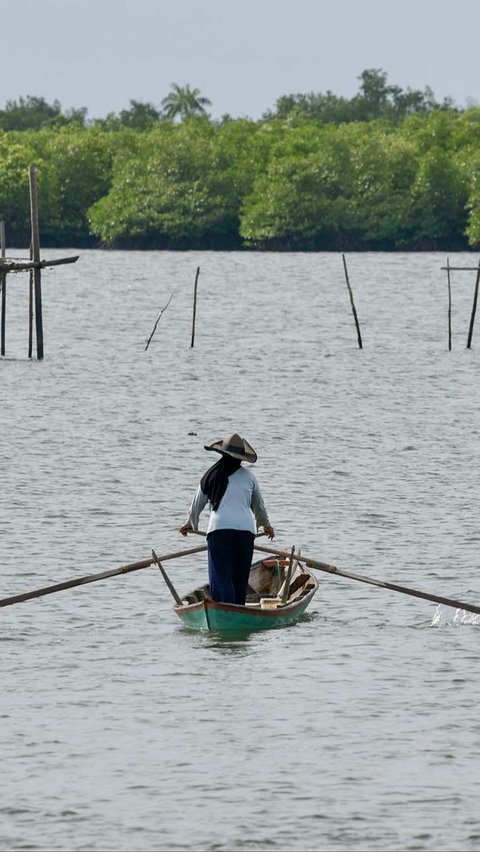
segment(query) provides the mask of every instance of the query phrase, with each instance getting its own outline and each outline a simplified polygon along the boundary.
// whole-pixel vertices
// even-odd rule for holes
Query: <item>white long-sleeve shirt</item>
[[[259,526],[270,526],[268,516],[258,483],[255,476],[250,469],[242,467],[229,476],[227,488],[218,508],[215,512],[210,505],[210,516],[207,533],[220,529],[246,530],[255,534]],[[196,530],[198,529],[199,515],[208,502],[208,498],[203,492],[200,484],[191,505],[187,521]]]

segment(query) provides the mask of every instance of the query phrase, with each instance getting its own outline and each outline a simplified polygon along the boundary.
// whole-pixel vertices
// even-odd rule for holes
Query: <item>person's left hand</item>
[[[183,524],[179,529],[179,533],[186,537],[188,533],[193,531],[193,528],[191,524],[187,522],[187,523]]]
[[[264,525],[264,531],[268,538],[272,540],[274,538],[275,534],[274,528],[272,526]]]

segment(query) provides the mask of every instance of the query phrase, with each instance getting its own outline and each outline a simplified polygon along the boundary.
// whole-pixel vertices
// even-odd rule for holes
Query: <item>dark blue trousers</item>
[[[244,605],[246,598],[249,574],[252,560],[254,541],[254,534],[247,531],[226,529],[221,529],[209,533],[207,537],[209,578],[210,587],[213,600],[221,602]]]

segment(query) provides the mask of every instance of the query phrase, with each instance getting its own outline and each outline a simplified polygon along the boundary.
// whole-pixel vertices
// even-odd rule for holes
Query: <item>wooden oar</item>
[[[458,600],[419,591],[418,590],[361,575],[354,574],[340,569],[333,565],[327,564],[311,558],[307,556],[302,556],[296,555],[297,561],[305,563],[307,567],[361,582],[401,593],[470,612],[480,615],[480,606],[466,603]],[[255,550],[280,556],[284,558],[288,557],[288,552],[285,550],[281,550],[259,545],[254,545]]]
[[[151,558],[100,573],[86,576],[79,579],[70,580],[65,582],[9,597],[0,600],[0,607],[4,607],[29,600],[38,597],[50,594],[78,586],[106,579],[117,575],[130,573],[135,571],[140,570],[160,561],[165,561],[182,556],[198,553],[207,549],[207,545],[203,545],[197,547],[164,555],[160,557]]]

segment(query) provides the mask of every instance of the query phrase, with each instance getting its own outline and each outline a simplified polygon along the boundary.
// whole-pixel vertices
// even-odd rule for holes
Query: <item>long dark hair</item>
[[[219,461],[206,471],[200,482],[201,489],[208,498],[213,510],[217,511],[227,488],[229,476],[239,469],[242,461],[227,455],[222,455]]]

